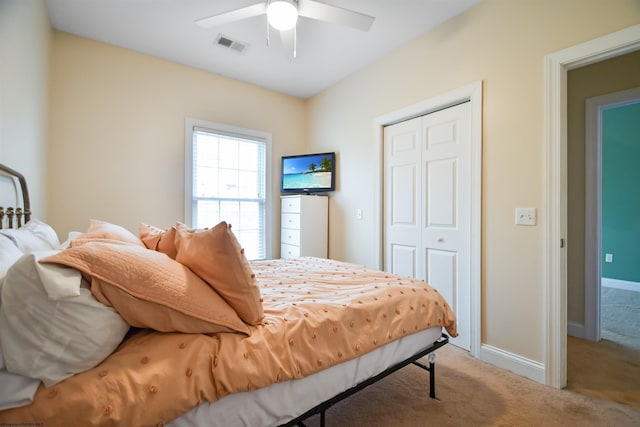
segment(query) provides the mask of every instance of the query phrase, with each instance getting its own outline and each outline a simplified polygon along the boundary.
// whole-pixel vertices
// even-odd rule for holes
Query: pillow
[[[35,218],[29,221],[18,229],[6,229],[0,230],[0,233],[12,240],[19,249],[24,253],[43,250],[55,249],[59,248],[60,244],[58,237],[56,233],[51,226]]]
[[[57,263],[76,268],[91,278],[92,291],[98,300],[114,307],[129,324],[136,327],[149,328],[164,332],[206,333],[227,332],[240,332],[248,334],[249,330],[236,313],[224,300],[201,279],[183,265],[171,259],[165,254],[137,246],[99,242],[87,242],[85,244],[62,251],[55,255],[42,260],[42,262]]]
[[[103,221],[94,219],[91,219],[89,229],[71,242],[71,247],[79,246],[88,242],[88,241],[119,242],[140,246],[144,246],[138,237],[123,227]]]
[[[40,380],[14,374],[8,372],[0,366],[0,383],[2,386],[0,389],[0,411],[23,406],[31,404],[35,394],[41,382]]]
[[[0,280],[5,276],[7,271],[24,253],[14,244],[12,240],[3,235],[0,235]]]
[[[250,266],[235,236],[226,222],[222,222],[212,228],[200,231],[188,229],[184,224],[178,223],[176,227],[176,235],[175,242],[177,249],[176,260],[188,267],[217,291],[238,314],[242,320],[249,324],[254,325],[261,323],[264,317],[260,291]]]
[[[140,238],[146,247],[149,249],[155,250],[167,254],[170,258],[175,259],[177,254],[177,250],[175,244],[175,240],[176,226],[172,227],[168,230],[164,230],[144,223],[141,223],[139,227],[139,234]]]
[[[1,294],[5,276],[8,270],[19,258],[23,256],[23,252],[7,237],[3,235],[0,235],[0,304],[2,303]]]
[[[68,235],[67,240],[61,243],[59,248],[62,249],[66,249],[70,247],[71,247],[73,241],[77,239],[79,237],[84,233],[77,231],[72,231],[68,233]]]
[[[52,255],[53,251],[45,251],[25,255],[8,270],[2,290],[3,303],[0,307],[0,335],[2,339],[2,350],[7,371],[12,373],[42,380],[46,386],[51,386],[74,374],[94,367],[115,350],[130,327],[115,310],[97,301],[90,291],[86,282],[82,285],[82,279],[79,272],[57,265],[40,266],[36,263],[40,257]],[[66,292],[66,297],[52,298],[43,284],[49,273],[58,278],[65,277],[74,283],[75,292]]]

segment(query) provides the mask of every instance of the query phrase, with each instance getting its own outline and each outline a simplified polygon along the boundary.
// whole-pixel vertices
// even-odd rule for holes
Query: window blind
[[[258,138],[194,127],[193,131],[192,206],[192,223],[195,228],[206,228],[214,226],[222,220],[232,225],[232,230],[243,247],[248,259],[262,259],[266,257],[266,238],[265,233],[266,219],[266,142]]]

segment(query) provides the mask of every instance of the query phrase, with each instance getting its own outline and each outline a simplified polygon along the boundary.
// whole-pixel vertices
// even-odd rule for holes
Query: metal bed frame
[[[19,181],[19,185],[21,189],[23,208],[19,207],[5,207],[0,207],[0,229],[2,229],[5,222],[5,216],[7,220],[7,228],[18,228],[22,225],[30,220],[31,215],[29,195],[26,181],[23,175],[16,171],[0,163],[0,174]],[[16,223],[14,225],[14,218]]]
[[[347,398],[370,385],[375,383],[409,364],[413,364],[429,372],[429,395],[431,399],[436,399],[435,388],[435,355],[434,351],[448,343],[450,338],[444,332],[439,339],[434,342],[431,346],[400,362],[388,368],[382,372],[352,387],[323,402],[292,420],[279,427],[289,427],[296,426],[305,427],[304,421],[310,417],[320,413],[320,426],[325,427],[326,417],[326,411],[332,406]],[[418,359],[428,355],[428,365],[419,362]]]

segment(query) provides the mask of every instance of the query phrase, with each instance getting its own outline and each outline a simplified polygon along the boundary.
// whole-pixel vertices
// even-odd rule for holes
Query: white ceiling
[[[266,17],[260,16],[205,30],[194,23],[195,20],[260,2],[260,0],[45,0],[52,24],[55,29],[150,55],[254,84],[280,92],[302,98],[307,98],[332,85],[353,72],[478,3],[481,0],[320,0],[325,3],[356,11],[376,18],[370,30],[366,32],[301,17],[298,22],[297,59],[292,59],[292,52],[282,48],[278,32],[271,30],[270,47],[266,47]],[[218,34],[249,45],[243,54],[221,47],[214,43]]]

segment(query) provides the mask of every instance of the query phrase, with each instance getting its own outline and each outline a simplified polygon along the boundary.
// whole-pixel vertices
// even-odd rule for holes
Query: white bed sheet
[[[355,359],[334,366],[305,378],[278,383],[255,391],[230,394],[214,403],[206,402],[166,425],[170,427],[187,427],[220,426],[228,427],[243,426],[276,426],[288,422],[319,404],[398,363],[426,348],[442,336],[442,327],[434,327],[402,338]]]

